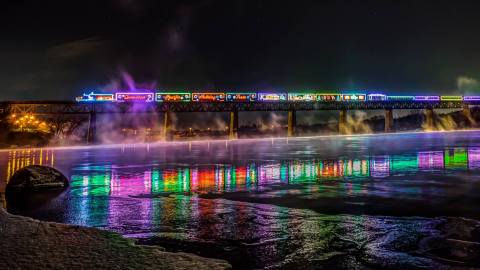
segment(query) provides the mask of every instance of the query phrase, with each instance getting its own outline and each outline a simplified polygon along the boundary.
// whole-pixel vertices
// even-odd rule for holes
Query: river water
[[[400,269],[468,267],[480,267],[480,132],[463,132],[402,134],[390,135],[194,142],[103,146],[92,147],[10,150],[0,151],[0,173],[4,182],[19,168],[32,164],[52,165],[70,178],[71,184],[67,190],[53,198],[38,198],[20,202],[7,200],[5,204],[9,211],[43,220],[88,226],[116,231],[143,244],[164,246],[167,250],[192,252],[203,256],[227,259],[236,268],[302,269],[323,268],[366,269],[387,268]]]

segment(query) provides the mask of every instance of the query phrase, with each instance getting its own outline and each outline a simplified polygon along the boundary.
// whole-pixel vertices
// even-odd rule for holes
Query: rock
[[[41,189],[43,190],[62,189],[68,186],[69,183],[67,178],[63,174],[57,170],[51,167],[36,165],[30,165],[19,170],[15,172],[8,182],[6,189],[8,191],[28,191]]]
[[[144,246],[138,245],[116,233],[93,228],[84,227],[40,221],[25,217],[10,214],[0,208],[0,265],[0,269],[143,269],[147,270],[178,269],[212,270],[231,269],[231,265],[223,260],[206,258],[187,253],[176,253],[166,252],[155,246]]]

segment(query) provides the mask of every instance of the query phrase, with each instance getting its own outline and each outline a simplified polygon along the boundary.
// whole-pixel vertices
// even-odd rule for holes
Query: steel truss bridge
[[[142,112],[146,113],[183,112],[220,112],[243,111],[292,111],[335,110],[377,110],[400,109],[447,109],[462,108],[466,105],[480,105],[480,101],[426,101],[422,102],[416,101],[373,101],[351,102],[301,102],[293,101],[271,102],[205,102],[147,103],[135,103],[91,102],[93,103],[62,101],[12,101],[12,102],[0,102],[0,112],[20,114],[79,114],[102,113],[137,113]]]
[[[480,101],[360,101],[340,102],[336,101],[326,102],[298,101],[244,102],[173,102],[169,103],[149,102],[91,102],[93,103],[66,101],[9,101],[0,103],[0,115],[18,114],[53,115],[89,115],[89,141],[94,143],[96,130],[96,114],[164,113],[164,135],[167,140],[171,129],[171,113],[196,112],[230,112],[230,118],[229,135],[231,139],[237,138],[238,120],[238,112],[259,111],[288,111],[288,136],[295,136],[296,111],[336,110],[340,111],[339,131],[342,135],[345,131],[346,117],[346,110],[385,110],[385,131],[390,133],[393,129],[393,110],[420,109],[426,109],[426,125],[433,125],[433,109],[463,109],[464,114],[470,114],[469,105],[480,105]]]

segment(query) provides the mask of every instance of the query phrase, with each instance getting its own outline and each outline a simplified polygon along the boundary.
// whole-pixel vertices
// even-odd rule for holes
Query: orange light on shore
[[[30,131],[28,132],[36,131],[49,132],[48,125],[46,121],[42,121],[32,114],[19,115],[15,114],[11,114],[9,117],[11,122],[10,122],[14,127],[14,128],[23,132],[24,131]]]

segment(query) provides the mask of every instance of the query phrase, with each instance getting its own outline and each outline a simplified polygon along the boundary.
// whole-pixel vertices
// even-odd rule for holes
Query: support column
[[[164,117],[163,134],[163,139],[166,141],[170,141],[172,140],[171,125],[172,117],[171,112],[168,111],[164,113]]]
[[[5,192],[0,192],[0,207],[4,208],[2,209],[7,209],[7,202],[5,196]]]
[[[8,117],[6,105],[0,103],[0,130],[3,130],[3,132],[0,132],[0,141],[6,141],[7,131],[9,128],[8,121],[7,117]],[[3,107],[4,106],[6,107]]]
[[[467,121],[466,120],[467,127],[477,127],[475,119],[472,117],[470,109],[468,104],[464,104],[463,106],[462,113],[466,119]]]
[[[89,119],[89,124],[87,136],[87,143],[92,144],[96,142],[96,120],[96,113],[91,111]]]
[[[425,112],[425,118],[426,116],[425,122],[425,126],[427,130],[434,130],[434,113],[433,108],[427,108]]]
[[[346,125],[347,111],[345,109],[341,109],[343,110],[340,110],[339,121],[339,134],[342,135],[343,135],[347,134]]]
[[[238,111],[234,110],[236,111],[231,111],[230,114],[229,133],[229,139],[234,140],[234,139],[238,139]]]
[[[385,112],[385,132],[388,133],[393,132],[393,110],[391,109],[386,109]]]
[[[293,137],[295,136],[296,118],[296,111],[294,110],[289,110],[288,113],[288,129],[287,136],[289,137]]]

